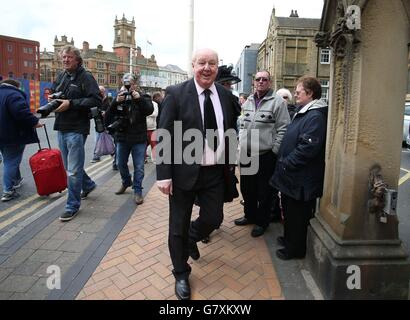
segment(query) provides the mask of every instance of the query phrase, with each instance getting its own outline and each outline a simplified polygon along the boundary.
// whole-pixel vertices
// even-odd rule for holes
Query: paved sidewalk
[[[144,183],[145,203],[137,207],[132,199],[132,190],[127,190],[126,194],[119,196],[113,194],[121,183],[119,173],[111,171],[109,162],[99,164],[95,177],[98,187],[82,204],[80,215],[65,224],[57,220],[64,208],[66,195],[57,196],[56,201],[33,215],[33,222],[27,225],[23,223],[18,232],[0,243],[0,299],[59,300],[124,299],[175,300],[174,281],[167,243],[168,231],[168,198],[160,193],[155,185],[155,167],[151,163],[146,165]],[[201,258],[197,261],[188,260],[193,265],[190,279],[193,299],[202,300],[252,300],[312,299],[300,273],[304,261],[278,261],[274,255],[276,245],[273,240],[281,231],[281,225],[272,225],[262,238],[252,238],[250,234],[252,226],[238,227],[232,222],[243,215],[243,208],[237,200],[224,206],[225,217],[222,226],[211,235],[211,241],[207,244],[199,243]],[[46,283],[50,275],[47,271],[49,266],[58,266],[61,270],[61,289],[48,290]],[[197,217],[199,208],[194,206],[193,218]]]
[[[175,300],[174,287],[174,278],[171,272],[172,268],[167,245],[168,229],[168,200],[166,196],[162,195],[154,185],[146,197],[144,204],[139,206],[114,242],[112,246],[82,290],[78,295],[77,299],[89,300],[98,299],[122,299]],[[211,242],[207,244],[199,243],[201,257],[198,261],[188,260],[192,265],[192,271],[190,279],[192,294],[192,299],[251,300],[262,300],[283,299],[280,287],[268,248],[263,237],[253,239],[250,235],[252,226],[240,227],[234,225],[233,220],[239,217],[244,213],[238,199],[232,203],[226,204],[224,209],[225,217],[222,226],[211,235]],[[193,217],[197,216],[198,208],[194,207]]]

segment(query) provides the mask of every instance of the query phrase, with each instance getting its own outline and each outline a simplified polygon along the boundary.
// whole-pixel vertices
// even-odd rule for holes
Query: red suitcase
[[[37,153],[30,157],[29,162],[36,186],[38,194],[42,196],[64,191],[67,187],[67,177],[60,150],[56,149],[51,149],[49,138],[47,132],[46,126],[44,126],[49,147],[49,148],[42,149],[39,142],[39,150]]]

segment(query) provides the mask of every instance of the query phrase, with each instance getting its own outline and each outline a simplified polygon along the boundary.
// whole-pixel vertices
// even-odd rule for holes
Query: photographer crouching
[[[122,79],[123,85],[115,100],[113,101],[106,114],[107,125],[107,129],[114,137],[116,145],[117,165],[121,175],[122,183],[121,187],[115,194],[119,195],[124,193],[128,187],[132,186],[134,193],[134,200],[136,204],[143,204],[142,187],[142,183],[144,176],[144,169],[145,149],[147,141],[147,136],[146,117],[153,113],[154,109],[151,100],[143,97],[136,89],[135,80],[131,74],[125,74]],[[133,161],[134,171],[133,179],[132,180],[127,163],[131,152]]]
[[[77,214],[80,208],[81,200],[86,198],[96,187],[96,183],[88,176],[84,170],[85,153],[84,146],[88,134],[90,130],[90,123],[89,114],[91,108],[101,106],[101,98],[98,85],[96,81],[90,72],[86,71],[82,65],[83,61],[79,50],[73,46],[68,45],[63,47],[60,54],[63,64],[64,72],[59,75],[52,87],[52,92],[55,94],[49,96],[49,103],[38,110],[42,117],[47,117],[50,112],[54,111],[56,116],[54,126],[54,130],[58,131],[58,142],[62,155],[64,164],[68,177],[68,196],[65,211],[60,217],[60,221],[69,221]]]

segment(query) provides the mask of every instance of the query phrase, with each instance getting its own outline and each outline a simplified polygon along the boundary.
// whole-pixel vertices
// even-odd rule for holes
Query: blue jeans
[[[99,156],[97,157],[96,152],[96,143],[98,139],[101,134],[101,133],[96,132],[95,137],[95,145],[93,153],[93,158],[99,158],[100,158]]]
[[[81,190],[86,191],[93,189],[96,185],[94,181],[84,172],[85,153],[84,146],[87,136],[82,134],[69,132],[64,132],[58,131],[58,135],[59,147],[62,153],[64,165],[67,171],[68,179],[68,197],[66,205],[66,212],[75,212],[80,209],[81,199]]]
[[[145,149],[146,145],[145,143],[139,144],[130,144],[123,142],[117,142],[116,148],[117,163],[118,169],[119,169],[123,185],[128,186],[132,186],[135,194],[142,195],[142,183],[144,176],[144,171]],[[128,159],[131,152],[134,168],[133,183],[131,183],[131,176],[129,172],[128,163]]]
[[[23,154],[25,147],[24,143],[23,145],[15,145],[1,146],[0,149],[3,159],[4,164],[3,183],[3,192],[13,192],[13,187],[21,178],[20,170],[19,167],[22,160]]]

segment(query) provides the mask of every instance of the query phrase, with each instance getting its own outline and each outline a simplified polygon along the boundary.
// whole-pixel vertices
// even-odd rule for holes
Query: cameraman
[[[100,107],[102,101],[97,83],[90,72],[86,71],[82,65],[82,59],[79,50],[73,46],[69,45],[63,47],[60,53],[62,60],[64,72],[58,76],[52,87],[52,92],[62,92],[65,98],[57,100],[61,103],[55,111],[56,116],[54,126],[54,130],[58,131],[58,135],[59,147],[62,153],[64,164],[68,174],[68,197],[64,213],[60,217],[60,221],[70,221],[78,212],[82,199],[86,198],[88,194],[96,188],[95,182],[85,173],[84,168],[85,155],[84,146],[88,134],[90,130],[90,121],[89,116],[90,108],[95,107]]]
[[[142,97],[142,94],[136,91],[135,80],[131,74],[127,73],[122,77],[123,86],[108,110],[105,118],[115,120],[106,128],[113,134],[116,146],[117,165],[119,169],[122,181],[121,187],[115,194],[119,195],[124,193],[128,187],[132,186],[134,190],[134,200],[136,204],[143,204],[142,189],[142,183],[144,176],[144,169],[145,149],[147,141],[147,134],[146,117],[150,115],[154,110],[151,99]],[[134,168],[133,182],[127,164],[131,152]]]

